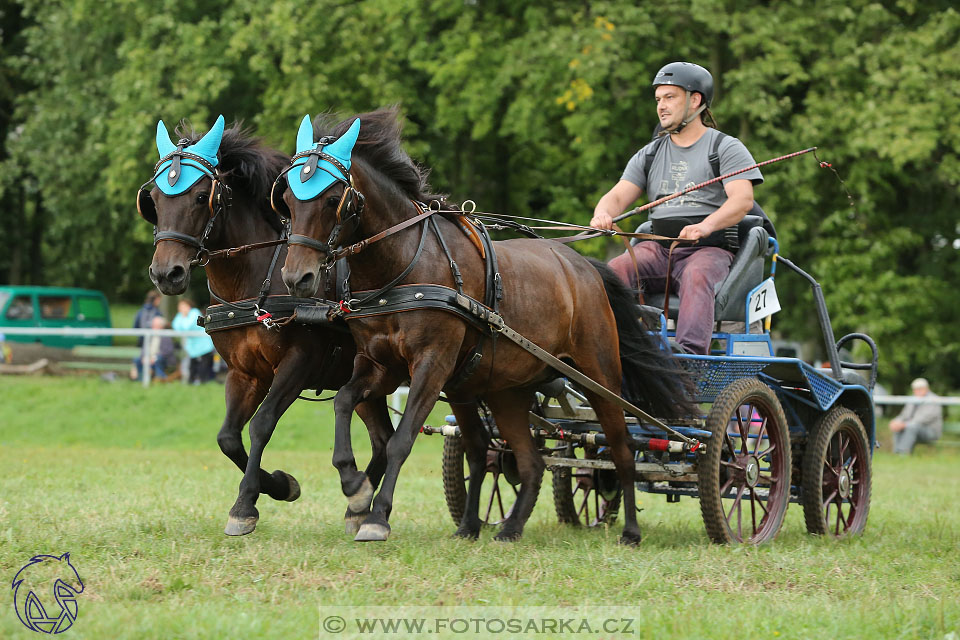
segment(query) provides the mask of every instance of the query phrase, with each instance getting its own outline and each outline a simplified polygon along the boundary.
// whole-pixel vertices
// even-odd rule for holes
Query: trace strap
[[[465,295],[457,294],[456,301],[457,305],[467,310],[488,324],[493,332],[503,335],[539,359],[589,390],[617,404],[638,418],[654,425],[688,444],[691,452],[703,449],[703,443],[682,434],[611,391],[571,366],[565,363],[512,329],[504,323],[502,317]]]

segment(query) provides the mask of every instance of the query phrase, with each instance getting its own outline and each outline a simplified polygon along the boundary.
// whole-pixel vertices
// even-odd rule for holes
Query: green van
[[[54,328],[66,327],[89,328],[111,328],[111,321],[107,299],[102,292],[87,289],[35,286],[0,285],[0,334],[7,327],[31,327]],[[39,342],[47,346],[69,348],[79,345],[111,345],[112,336],[42,336],[5,334],[5,340],[12,342]]]

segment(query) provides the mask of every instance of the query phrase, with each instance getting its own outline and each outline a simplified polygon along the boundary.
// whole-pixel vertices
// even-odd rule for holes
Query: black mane
[[[219,164],[217,168],[237,197],[237,190],[257,205],[257,209],[263,212],[268,211],[272,214],[265,217],[279,229],[279,224],[269,207],[270,192],[275,179],[289,163],[290,157],[265,145],[238,121],[225,130],[219,150]],[[198,134],[187,122],[181,122],[174,132],[178,137],[190,139],[192,145],[204,135]]]
[[[353,151],[399,188],[407,198],[426,203],[437,200],[443,201],[444,196],[432,193],[428,182],[429,170],[413,161],[402,147],[402,121],[398,107],[394,106],[355,115],[337,123],[337,117],[332,114],[321,114],[313,120],[314,140],[324,136],[342,136],[357,117],[361,119],[361,126],[358,140]]]

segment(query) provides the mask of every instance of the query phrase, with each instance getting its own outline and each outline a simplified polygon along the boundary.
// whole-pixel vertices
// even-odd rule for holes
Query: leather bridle
[[[336,256],[339,242],[355,233],[359,229],[361,215],[365,207],[365,199],[362,193],[355,188],[352,175],[342,162],[333,156],[324,152],[320,147],[332,143],[335,138],[325,136],[318,141],[317,146],[292,156],[291,165],[279,174],[271,189],[271,205],[281,218],[283,214],[278,207],[278,199],[283,193],[277,191],[278,184],[293,169],[300,167],[302,181],[308,179],[318,170],[322,170],[334,178],[335,182],[331,184],[342,183],[345,187],[336,210],[336,222],[326,242],[320,241],[302,234],[289,234],[287,244],[305,246],[327,256],[324,267],[331,266],[339,256]],[[321,159],[328,162],[339,170],[345,178],[337,175],[318,163]],[[315,200],[323,196],[328,187],[306,202]],[[301,158],[308,159],[301,165],[294,164]],[[349,228],[344,234],[344,228]]]
[[[154,225],[154,246],[164,241],[174,241],[196,249],[197,253],[190,266],[204,266],[209,262],[210,253],[204,246],[212,231],[217,218],[229,210],[232,202],[232,189],[224,183],[218,170],[203,157],[183,150],[184,146],[191,144],[189,139],[181,139],[174,151],[160,159],[155,168],[153,177],[139,188],[137,196],[137,209],[142,218]],[[171,230],[158,231],[156,206],[147,187],[155,183],[159,176],[160,167],[168,161],[172,161],[167,177],[171,185],[176,183],[179,177],[182,160],[188,160],[204,172],[211,181],[211,190],[208,202],[208,208],[211,214],[200,236],[194,236]]]

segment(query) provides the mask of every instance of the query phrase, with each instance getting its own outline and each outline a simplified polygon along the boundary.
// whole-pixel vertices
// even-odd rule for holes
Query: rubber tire
[[[871,447],[864,427],[858,416],[852,411],[843,407],[836,406],[822,416],[815,425],[803,456],[802,502],[807,532],[817,535],[829,535],[836,538],[858,535],[864,530],[869,513],[872,484],[872,470]],[[829,444],[836,433],[841,430],[857,440],[855,444],[861,454],[857,466],[857,476],[862,487],[859,506],[851,523],[838,535],[834,534],[826,516],[826,511],[823,507],[823,465],[827,456]]]
[[[444,436],[442,467],[442,479],[444,490],[444,494],[448,510],[455,524],[460,525],[465,510],[467,494],[464,469],[465,463],[463,442],[459,436]]]
[[[552,488],[555,511],[559,522],[576,526],[594,526],[611,525],[615,523],[617,519],[622,498],[622,488],[613,499],[607,502],[605,516],[595,524],[580,522],[573,496],[574,490],[572,486],[572,467],[557,467],[552,472]]]
[[[786,418],[778,398],[771,388],[756,378],[744,378],[735,381],[722,390],[715,400],[707,417],[705,428],[712,433],[706,452],[697,463],[698,485],[701,511],[707,534],[712,541],[719,544],[761,544],[774,538],[782,526],[790,497],[791,458],[789,433]],[[760,533],[745,540],[738,539],[726,520],[721,496],[720,463],[724,448],[713,444],[722,441],[727,429],[728,423],[735,410],[745,404],[752,404],[763,408],[768,416],[768,433],[775,429],[781,446],[781,468],[772,472],[782,474],[782,484],[778,485],[781,494],[773,504],[767,502],[770,520],[766,524],[761,518]]]

